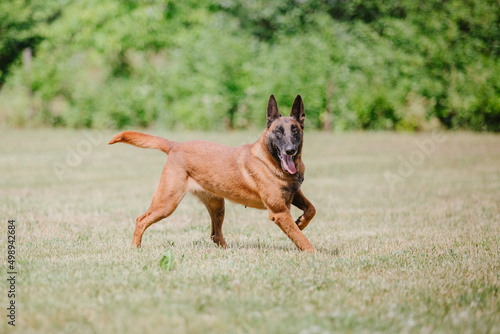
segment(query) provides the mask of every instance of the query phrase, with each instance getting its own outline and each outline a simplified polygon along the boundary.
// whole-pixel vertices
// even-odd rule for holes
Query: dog
[[[218,245],[226,249],[227,245],[222,233],[222,227],[225,211],[225,199],[252,208],[268,210],[270,218],[295,244],[302,251],[315,252],[314,248],[301,231],[306,227],[315,215],[316,210],[300,189],[304,178],[305,166],[301,159],[305,113],[303,101],[299,94],[295,99],[289,117],[280,115],[274,95],[270,95],[267,107],[267,125],[259,140],[254,143],[236,147],[230,147],[200,140],[181,143],[154,136],[132,131],[120,132],[112,138],[109,144],[121,142],[144,148],[158,149],[168,154],[168,159],[164,167],[157,189],[147,212],[137,218],[131,247],[140,247],[143,234],[148,227],[172,214],[187,191],[191,192],[205,205],[211,218],[211,239]],[[303,214],[294,222],[289,209],[292,204],[302,210]]]

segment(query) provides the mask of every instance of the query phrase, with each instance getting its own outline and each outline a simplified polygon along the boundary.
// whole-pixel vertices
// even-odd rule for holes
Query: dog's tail
[[[179,143],[171,141],[164,138],[133,131],[124,131],[114,136],[108,144],[113,144],[119,142],[130,144],[138,147],[145,148],[151,148],[160,150],[168,154],[175,145]]]

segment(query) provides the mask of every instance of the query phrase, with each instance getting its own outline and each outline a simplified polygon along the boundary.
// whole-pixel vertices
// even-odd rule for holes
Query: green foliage
[[[165,254],[159,262],[159,265],[162,270],[169,271],[173,270],[175,267],[175,263],[174,259],[175,259],[174,255],[171,249],[168,249]]]
[[[0,45],[1,82],[8,79],[0,92],[0,121],[17,126],[44,124],[75,127],[124,127],[157,125],[168,128],[213,129],[258,127],[263,125],[265,105],[270,94],[276,94],[283,113],[287,112],[296,94],[300,93],[305,98],[308,126],[338,129],[391,129],[409,131],[421,130],[441,124],[449,128],[500,131],[500,4],[495,1],[452,0],[445,2],[436,0],[419,3],[408,0],[389,2],[380,0],[370,1],[279,0],[269,1],[146,1],[89,0],[72,2],[19,0],[0,4]],[[19,53],[26,47],[32,47],[34,56],[30,68],[22,64]]]
[[[9,68],[20,55],[24,48],[36,46],[41,40],[40,30],[43,25],[51,22],[59,17],[61,5],[65,1],[23,0],[17,0],[15,1],[4,1],[0,2],[0,87],[4,84]]]

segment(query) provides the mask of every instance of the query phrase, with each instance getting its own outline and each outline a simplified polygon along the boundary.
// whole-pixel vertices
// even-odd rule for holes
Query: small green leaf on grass
[[[174,257],[172,250],[168,249],[165,254],[159,262],[159,264],[160,268],[164,270],[169,271],[173,270],[175,266]]]

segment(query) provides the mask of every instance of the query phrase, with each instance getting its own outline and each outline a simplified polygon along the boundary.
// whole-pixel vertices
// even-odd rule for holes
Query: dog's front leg
[[[295,195],[292,201],[292,204],[304,212],[295,222],[300,230],[303,230],[309,223],[315,215],[316,211],[314,207],[310,201],[305,197],[300,189]]]
[[[300,250],[309,252],[313,253],[316,252],[315,250],[309,241],[300,230],[290,214],[289,210],[277,211],[269,209],[270,219],[276,223],[281,229],[295,244]]]

